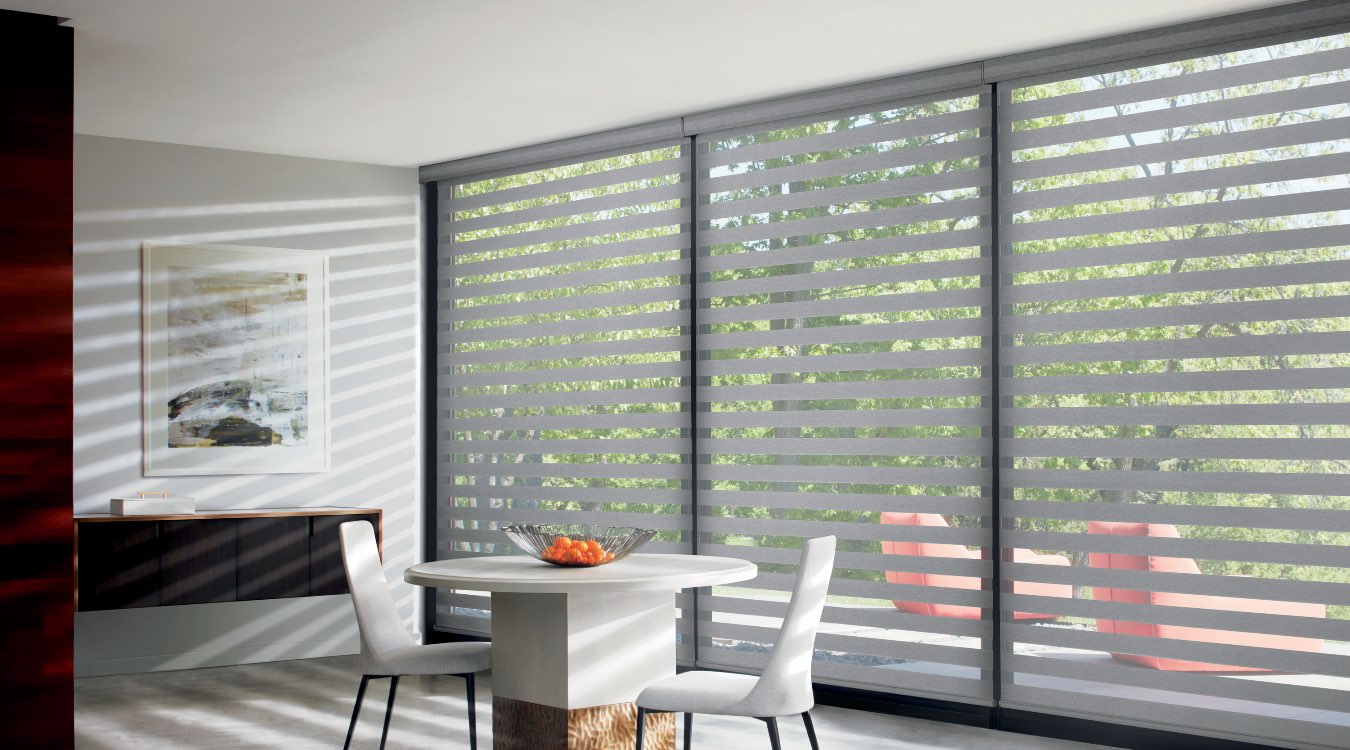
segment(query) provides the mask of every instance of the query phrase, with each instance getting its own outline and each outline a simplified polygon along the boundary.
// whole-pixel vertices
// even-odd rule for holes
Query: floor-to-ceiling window
[[[760,564],[759,579],[682,598],[681,658],[708,667],[755,670],[773,644],[802,538],[834,533],[841,546],[816,652],[815,678],[841,685],[1259,740],[1294,747],[1338,747],[1350,722],[1350,180],[1350,34],[1319,31],[1009,80],[964,79],[949,90],[774,117],[564,156],[511,154],[505,167],[439,176],[437,528],[440,556],[510,552],[496,525],[518,521],[608,523],[660,528],[652,550],[734,555]],[[437,626],[486,633],[487,598],[461,591],[439,595]]]

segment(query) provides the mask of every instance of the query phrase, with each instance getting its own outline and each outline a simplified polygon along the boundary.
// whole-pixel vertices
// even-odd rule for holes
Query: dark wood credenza
[[[311,508],[203,511],[190,515],[128,516],[97,514],[75,515],[75,591],[77,611],[87,611],[342,594],[348,593],[337,530],[341,523],[365,519],[374,526],[377,540],[382,539],[382,513],[379,509],[315,507]]]

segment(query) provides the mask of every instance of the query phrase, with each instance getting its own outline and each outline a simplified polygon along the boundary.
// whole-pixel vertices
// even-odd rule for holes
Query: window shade
[[[497,527],[509,523],[573,523],[658,528],[661,534],[642,551],[690,553],[689,284],[689,161],[687,141],[682,141],[489,177],[443,182],[439,262],[437,519],[438,559],[514,552]],[[488,597],[480,592],[439,592],[435,624],[467,632],[487,632]],[[681,655],[692,659],[691,645]]]
[[[991,110],[983,89],[765,128],[702,135],[696,139],[698,351],[699,553],[747,558],[760,566],[759,578],[737,587],[719,587],[700,595],[698,665],[746,671],[761,668],[785,610],[802,539],[833,533],[841,541],[817,645],[814,677],[821,681],[987,702],[991,695],[988,651],[991,561],[980,558],[991,537],[982,519],[990,515],[989,315]]]
[[[1001,357],[1004,549],[1004,705],[1160,724],[1293,747],[1343,747],[1350,718],[1350,426],[1350,107],[1350,36],[1339,35],[1125,69],[1001,85],[1002,278]],[[1059,555],[1072,565],[1044,565],[1017,558],[1018,547]],[[1013,619],[1021,610],[1060,616],[1053,622]]]
[[[693,551],[752,559],[762,570],[756,581],[682,598],[681,659],[707,667],[755,672],[763,664],[786,606],[801,538],[835,533],[841,546],[813,669],[821,682],[1060,714],[1299,748],[1341,747],[1350,713],[1350,228],[1350,43],[1344,35],[1285,42],[1317,17],[1321,34],[1344,29],[1344,3],[1308,2],[1265,11],[684,118],[693,140],[694,181],[682,146],[626,148],[671,133],[632,129],[529,150],[554,164],[466,179],[458,175],[522,161],[519,151],[429,168],[443,187],[439,340],[439,557],[506,552],[494,524],[506,521],[615,519],[665,529],[653,551]],[[487,603],[478,595],[440,594],[437,626],[483,633]],[[972,69],[999,83],[997,109],[985,88],[934,95],[924,79],[961,87]],[[1283,35],[1238,52],[1216,51],[1254,28]],[[764,124],[821,107],[854,109]],[[858,104],[876,97],[924,97],[887,106]],[[995,569],[1003,610],[991,619]],[[999,516],[1000,550],[994,550],[991,517]]]

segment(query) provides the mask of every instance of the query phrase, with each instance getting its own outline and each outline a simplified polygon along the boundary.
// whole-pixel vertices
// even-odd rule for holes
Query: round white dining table
[[[675,592],[681,589],[727,584],[755,578],[755,564],[734,558],[698,555],[638,554],[594,568],[562,568],[524,556],[493,556],[434,561],[407,568],[403,579],[418,586],[491,592],[493,741],[495,750],[544,750],[583,747],[601,750],[626,750],[635,744],[637,694],[648,684],[675,674]],[[674,750],[674,714],[648,714],[645,745],[652,750]]]

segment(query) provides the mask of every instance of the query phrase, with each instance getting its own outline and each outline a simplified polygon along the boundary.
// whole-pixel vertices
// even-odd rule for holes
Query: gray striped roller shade
[[[437,554],[438,558],[515,553],[497,527],[509,523],[567,523],[658,528],[661,534],[641,551],[690,553],[689,376],[690,159],[688,142],[679,140],[490,176],[446,179],[440,183],[437,349]],[[440,592],[435,624],[464,632],[489,633],[490,599],[479,592]],[[691,662],[694,653],[681,623],[682,658]]]
[[[698,352],[699,551],[753,559],[762,573],[753,581],[700,595],[699,666],[760,669],[785,610],[802,539],[833,533],[841,541],[816,653],[813,676],[820,681],[988,704],[992,699],[990,623],[992,561],[988,560],[991,469],[990,408],[992,109],[988,89],[980,88],[784,123],[705,135],[696,139]]]
[[[1350,113],[1350,47],[1344,3],[1320,1],[810,94],[605,133],[424,168],[423,179],[439,180],[437,557],[510,553],[497,524],[558,521],[659,527],[663,536],[644,551],[718,553],[758,563],[754,581],[679,596],[681,661],[748,673],[763,667],[787,605],[802,539],[830,534],[841,540],[815,655],[814,679],[838,685],[1170,729],[1294,749],[1344,747],[1350,720]],[[440,592],[437,627],[488,633],[488,599],[472,592]]]
[[[1002,235],[1000,336],[1004,577],[1003,705],[1121,719],[1292,747],[1345,747],[1350,716],[1350,369],[1350,74],[1350,35],[1337,35],[1131,68],[1000,86]],[[1019,548],[1054,553],[1073,564],[1053,567],[1018,558]],[[1028,610],[1056,617],[1042,622],[1014,617]]]

